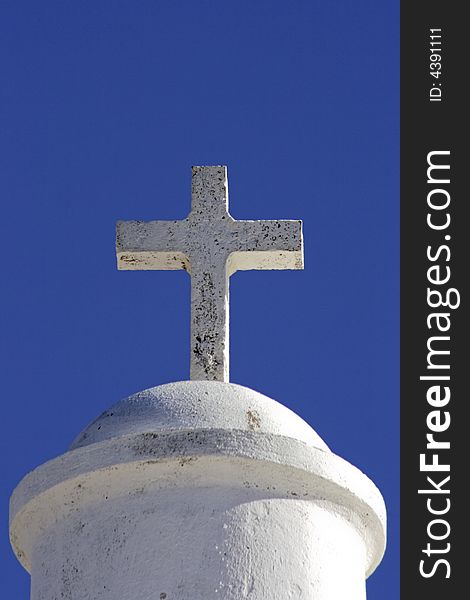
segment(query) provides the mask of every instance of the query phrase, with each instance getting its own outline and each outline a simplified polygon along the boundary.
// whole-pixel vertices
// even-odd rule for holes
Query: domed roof
[[[108,439],[129,434],[186,430],[214,429],[251,431],[290,437],[322,450],[329,451],[327,445],[310,426],[292,411],[274,400],[243,386],[227,383],[203,381],[184,381],[157,386],[137,393],[122,400],[103,413],[80,433],[71,446],[71,450]]]

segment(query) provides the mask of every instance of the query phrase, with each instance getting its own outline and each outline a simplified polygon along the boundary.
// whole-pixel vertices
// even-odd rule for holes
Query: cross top
[[[116,243],[117,265],[119,270],[166,270],[185,269],[191,276],[191,364],[190,375],[192,380],[206,380],[229,381],[229,277],[238,270],[265,269],[303,269],[303,259],[302,222],[293,220],[267,221],[234,220],[228,211],[228,193],[227,170],[226,166],[194,166],[192,170],[192,200],[191,211],[186,219],[179,221],[121,221],[117,223]]]

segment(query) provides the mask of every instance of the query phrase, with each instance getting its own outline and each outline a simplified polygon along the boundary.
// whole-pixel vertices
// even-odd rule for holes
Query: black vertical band
[[[464,90],[468,88],[467,43],[469,35],[461,3],[431,1],[425,2],[402,2],[401,7],[401,520],[401,596],[403,600],[457,598],[459,588],[465,590],[466,560],[466,520],[464,511],[470,505],[466,491],[466,463],[470,453],[465,439],[470,438],[465,419],[470,398],[466,383],[467,371],[470,371],[468,329],[468,287],[470,251],[470,228],[465,216],[469,213],[470,199],[465,183],[470,173],[467,163],[468,111]]]

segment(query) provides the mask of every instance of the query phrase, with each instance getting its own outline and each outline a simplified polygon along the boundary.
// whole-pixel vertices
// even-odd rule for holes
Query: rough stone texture
[[[264,600],[283,598],[318,600],[365,600],[365,579],[379,563],[385,547],[385,510],[380,492],[363,473],[330,451],[308,425],[276,402],[243,387],[215,382],[181,382],[141,392],[114,406],[83,431],[68,452],[33,471],[17,487],[11,501],[10,526],[12,544],[20,561],[32,574],[31,600],[206,600],[210,598]]]
[[[229,381],[229,277],[238,270],[263,269],[303,269],[303,250],[301,221],[235,221],[228,212],[228,193],[227,170],[225,166],[192,167],[192,210],[186,219],[181,221],[121,221],[117,223],[116,247],[118,270],[185,269],[191,276],[191,379]]]

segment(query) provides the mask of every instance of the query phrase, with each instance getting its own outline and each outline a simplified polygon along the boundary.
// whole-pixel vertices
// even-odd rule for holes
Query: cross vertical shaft
[[[191,352],[190,379],[195,380],[206,380],[229,381],[229,278],[225,267],[215,269],[211,269],[209,265],[201,265],[202,269],[197,269],[191,276]]]
[[[190,272],[191,278],[191,354],[190,377],[194,380],[206,380],[229,381],[229,277],[227,271],[228,250],[224,241],[226,222],[233,220],[228,213],[228,187],[226,167],[192,167],[191,199],[191,211],[188,217],[189,230],[194,233],[194,244],[191,250]]]

